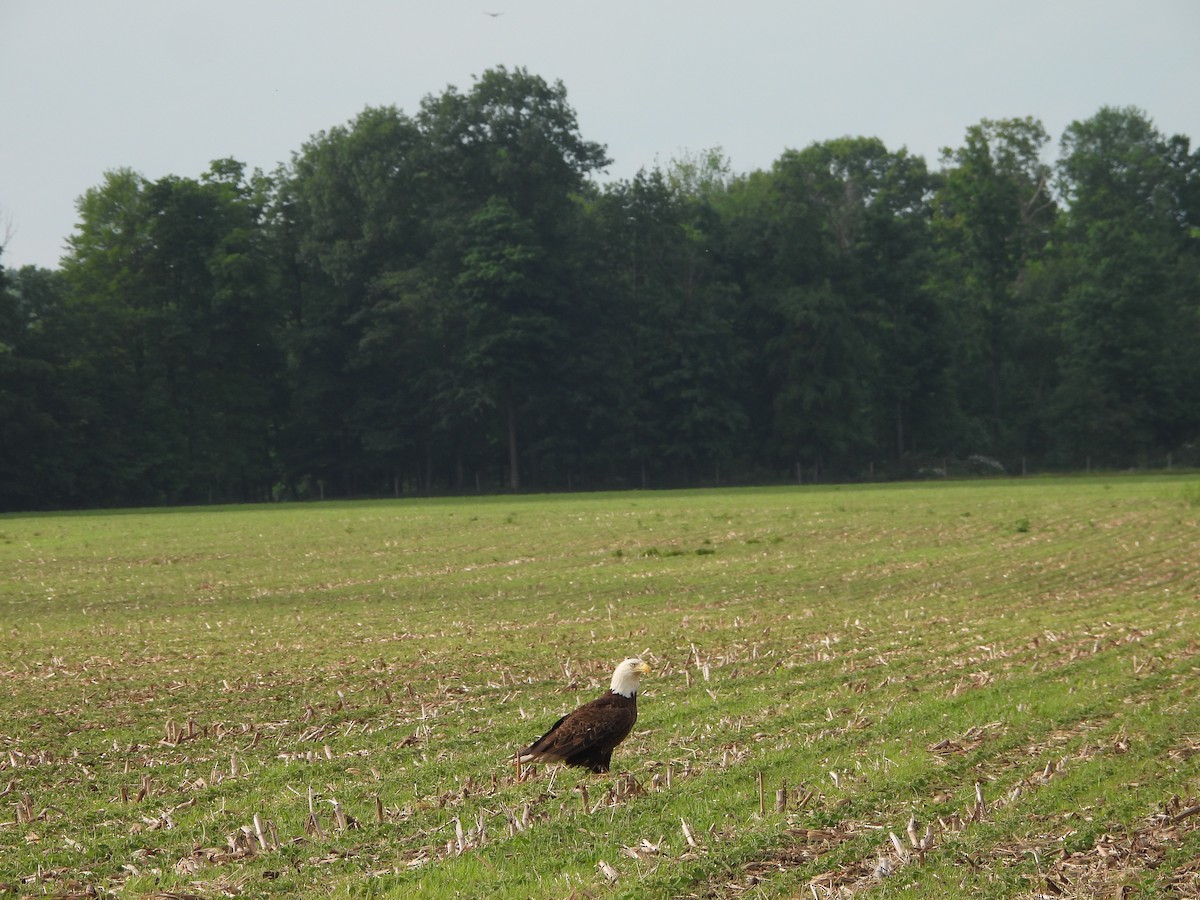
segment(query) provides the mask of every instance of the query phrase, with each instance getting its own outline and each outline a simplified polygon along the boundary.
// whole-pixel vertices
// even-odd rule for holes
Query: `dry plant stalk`
[[[902,863],[907,862],[910,857],[900,838],[893,832],[889,832],[889,838],[898,857]]]
[[[974,807],[971,812],[971,819],[974,821],[981,821],[984,815],[986,809],[983,797],[981,782],[975,782],[975,789],[976,801]]]
[[[315,810],[314,793],[310,785],[307,790],[308,809],[309,811],[305,821],[305,832],[309,834],[315,834],[323,840],[325,835],[321,827]]]
[[[1182,810],[1178,813],[1172,816],[1170,820],[1171,824],[1177,824],[1185,819],[1197,814],[1200,813],[1200,805],[1192,805]]]
[[[266,852],[270,849],[267,838],[265,834],[261,818],[259,814],[255,813],[253,817],[253,823],[254,831],[262,851]]]
[[[927,824],[925,831],[922,836],[918,836],[917,824],[915,816],[910,816],[906,829],[912,847],[916,852],[918,860],[923,865],[925,854],[933,847],[933,831],[932,824]]]
[[[636,777],[631,773],[625,773],[617,782],[615,786],[615,799],[620,800],[624,800],[636,796],[644,795],[646,791]]]
[[[910,816],[906,827],[906,831],[911,844],[914,848],[919,848],[919,841],[916,830],[916,821],[915,816]]]
[[[681,827],[685,840],[690,847],[699,847],[699,845],[693,834],[691,827],[683,817],[680,817]]]
[[[23,794],[20,801],[15,804],[16,816],[16,820],[17,824],[24,824],[33,821],[34,817],[31,797],[29,794]]]

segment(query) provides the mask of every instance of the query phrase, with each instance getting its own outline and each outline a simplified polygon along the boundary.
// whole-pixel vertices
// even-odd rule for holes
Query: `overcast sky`
[[[623,178],[682,154],[721,146],[737,173],[768,167],[784,150],[846,135],[880,137],[891,150],[906,147],[937,168],[940,148],[960,145],[966,128],[984,118],[1036,116],[1052,135],[1051,160],[1064,127],[1108,105],[1140,107],[1165,134],[1183,133],[1200,142],[1200,0],[739,0],[614,0],[587,4],[570,0],[320,0],[0,0],[0,243],[9,236],[0,264],[56,266],[76,221],[75,199],[116,167],[131,167],[152,180],[168,175],[198,177],[213,159],[233,156],[255,169],[273,170],[318,131],[348,122],[366,106],[394,105],[413,114],[423,97],[452,85],[469,92],[475,75],[500,64],[564,83],[584,137],[607,145],[613,163],[606,177]]]

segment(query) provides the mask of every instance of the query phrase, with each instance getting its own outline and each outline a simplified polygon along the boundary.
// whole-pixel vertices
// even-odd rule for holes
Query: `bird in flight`
[[[504,15],[504,12],[494,12],[484,11],[483,14],[493,18],[496,18]]]

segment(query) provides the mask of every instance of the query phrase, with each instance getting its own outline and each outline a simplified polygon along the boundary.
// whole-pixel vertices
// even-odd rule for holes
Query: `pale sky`
[[[0,243],[7,241],[0,265],[55,267],[77,220],[75,200],[111,169],[128,166],[152,180],[168,175],[199,177],[216,158],[231,157],[270,172],[316,133],[352,120],[364,107],[390,105],[415,114],[423,97],[454,85],[466,93],[485,69],[502,64],[564,83],[584,138],[605,144],[614,162],[605,177],[624,178],[685,153],[721,146],[736,173],[768,168],[785,150],[847,135],[879,137],[893,151],[905,146],[937,169],[940,148],[960,146],[967,128],[985,118],[1036,116],[1051,134],[1050,161],[1064,128],[1107,105],[1140,107],[1165,134],[1183,133],[1200,144],[1200,0],[739,0],[614,0],[588,4],[566,0],[179,0],[0,0]]]

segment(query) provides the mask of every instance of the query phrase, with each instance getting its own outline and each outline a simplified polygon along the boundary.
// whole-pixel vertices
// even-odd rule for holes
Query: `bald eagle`
[[[546,734],[520,752],[520,763],[544,761],[588,768],[594,773],[606,773],[609,769],[613,749],[630,733],[637,718],[637,696],[641,675],[652,671],[640,658],[628,658],[618,664],[613,674],[609,691],[559,719]]]

